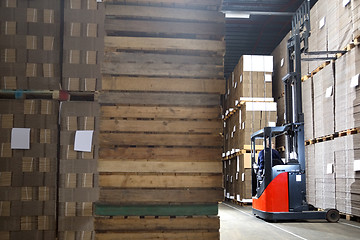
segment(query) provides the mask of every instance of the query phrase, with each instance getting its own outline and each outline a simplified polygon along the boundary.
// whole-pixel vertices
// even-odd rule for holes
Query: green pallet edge
[[[218,204],[196,205],[155,205],[133,206],[119,206],[107,205],[95,204],[95,215],[100,216],[193,216],[218,215]]]

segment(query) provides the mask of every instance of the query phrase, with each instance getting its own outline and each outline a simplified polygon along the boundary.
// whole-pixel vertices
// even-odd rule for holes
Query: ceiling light
[[[225,13],[225,18],[250,18],[250,14],[246,13],[232,11],[228,11],[226,12]]]

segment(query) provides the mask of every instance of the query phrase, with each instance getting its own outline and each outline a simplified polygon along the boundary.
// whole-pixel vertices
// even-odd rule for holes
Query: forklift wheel
[[[335,209],[328,209],[326,212],[326,219],[328,222],[335,223],[339,221],[340,217],[339,211]]]

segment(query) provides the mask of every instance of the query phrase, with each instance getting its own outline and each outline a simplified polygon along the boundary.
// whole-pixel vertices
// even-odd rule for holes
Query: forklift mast
[[[292,21],[292,27],[291,36],[288,41],[287,45],[288,63],[288,73],[282,80],[284,84],[285,114],[285,124],[293,124],[293,127],[286,136],[286,140],[285,144],[286,152],[285,154],[286,162],[299,162],[301,170],[305,171],[304,128],[304,115],[302,109],[301,61],[301,54],[308,51],[308,39],[310,35],[310,0],[306,0],[300,7],[294,15]]]

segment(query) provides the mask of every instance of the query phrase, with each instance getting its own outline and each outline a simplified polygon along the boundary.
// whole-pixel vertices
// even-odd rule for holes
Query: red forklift
[[[253,214],[263,219],[271,221],[288,220],[325,219],[330,222],[338,222],[340,215],[337,209],[327,209],[323,211],[315,211],[314,207],[308,204],[306,197],[306,172],[305,157],[304,134],[304,118],[302,110],[301,67],[301,55],[304,54],[310,55],[335,54],[342,51],[312,52],[308,52],[308,39],[310,35],[310,0],[306,0],[295,13],[292,20],[292,34],[288,41],[287,45],[289,61],[288,68],[288,73],[282,80],[285,86],[285,125],[278,127],[267,127],[252,134],[251,138],[252,166],[252,186]],[[276,165],[273,159],[271,144],[273,138],[285,135],[286,143],[285,150],[285,163]],[[264,142],[264,166],[260,171],[255,152],[255,140]],[[327,60],[332,58],[307,58],[302,60]]]

